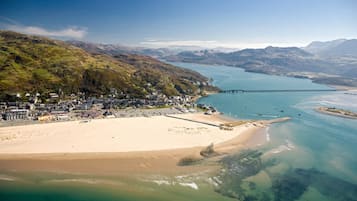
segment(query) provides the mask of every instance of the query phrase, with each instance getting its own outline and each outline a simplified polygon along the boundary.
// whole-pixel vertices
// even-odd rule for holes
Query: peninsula
[[[357,113],[355,112],[350,111],[333,107],[321,107],[317,109],[317,111],[325,114],[337,116],[347,118],[353,119],[357,119]]]

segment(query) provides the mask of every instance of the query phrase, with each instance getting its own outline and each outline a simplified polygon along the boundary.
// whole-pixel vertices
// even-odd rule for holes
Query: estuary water
[[[357,120],[348,119],[322,114],[315,111],[316,107],[327,106],[357,111],[357,96],[340,91],[341,92],[289,92],[255,93],[217,94],[202,98],[198,102],[214,106],[226,115],[237,118],[248,119],[265,119],[281,117],[291,117],[290,121],[272,125],[266,132],[266,142],[256,148],[262,152],[261,159],[267,165],[256,172],[259,173],[244,179],[254,181],[254,188],[242,189],[248,192],[259,194],[256,190],[260,188],[260,193],[263,192],[266,199],[268,194],[273,200],[357,200],[357,156]],[[260,74],[246,72],[242,69],[232,67],[203,65],[186,63],[172,63],[175,65],[191,69],[213,79],[213,84],[223,89],[328,89],[329,87],[311,82],[310,80]],[[261,196],[245,196],[252,199],[265,200]],[[300,189],[299,193],[290,189]]]
[[[340,92],[275,92],[273,93],[255,93],[215,94],[201,98],[198,102],[214,106],[221,112],[230,117],[244,119],[268,119],[282,117],[291,117],[290,121],[274,124],[259,135],[264,135],[263,142],[241,153],[223,158],[222,162],[222,170],[216,175],[199,175],[177,176],[172,178],[156,175],[152,178],[139,179],[112,177],[96,177],[92,175],[78,175],[67,173],[45,173],[0,172],[0,200],[12,201],[29,200],[64,200],[68,201],[89,200],[196,200],[253,200],[312,201],[316,200],[333,201],[340,201],[357,200],[357,120],[348,119],[322,114],[315,111],[318,106],[330,106],[357,111],[357,96]],[[283,77],[244,72],[242,69],[224,66],[216,66],[185,63],[172,63],[172,64],[197,71],[204,75],[213,79],[213,84],[222,89],[327,89],[330,87],[313,83],[309,80]]]

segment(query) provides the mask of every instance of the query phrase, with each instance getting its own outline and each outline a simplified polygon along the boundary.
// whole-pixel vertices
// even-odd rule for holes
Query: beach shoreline
[[[225,141],[240,134],[245,127],[238,128],[233,131],[226,131],[219,129],[219,125],[226,122],[217,115],[205,115],[201,113],[193,113],[191,114],[186,114],[145,117],[115,118],[105,119],[95,119],[84,121],[72,121],[43,124],[38,124],[19,126],[4,127],[0,128],[0,153],[18,154],[45,153],[75,153],[98,152],[120,152],[143,151],[152,151],[185,148],[207,145],[211,143],[217,143]]]
[[[34,136],[36,143],[25,145],[21,144],[21,140],[27,132],[33,132],[24,128],[40,129],[36,127],[45,126],[41,129],[51,129],[51,127],[46,127],[46,124],[25,126],[7,127],[0,129],[0,137],[4,140],[4,129],[13,129],[17,135],[21,136],[19,141],[15,139],[9,141],[3,140],[0,143],[0,167],[4,170],[31,171],[66,172],[77,173],[113,174],[144,173],[152,173],[159,172],[165,174],[178,174],[199,171],[215,170],[218,167],[201,165],[199,166],[179,166],[178,163],[183,157],[193,157],[199,159],[203,158],[200,154],[201,150],[213,142],[216,153],[225,154],[243,149],[247,141],[256,133],[272,123],[288,120],[287,118],[270,121],[261,121],[247,122],[234,128],[233,131],[221,130],[218,125],[223,123],[227,123],[226,119],[219,114],[209,115],[205,115],[201,113],[196,113],[192,114],[177,115],[192,120],[198,120],[217,125],[217,127],[179,119],[175,119],[163,116],[151,117],[141,117],[95,120],[88,123],[68,122],[47,125],[55,125],[59,133],[63,132],[60,127],[67,128],[71,126],[77,129],[78,136],[74,136],[69,133],[63,134],[69,137],[59,140],[56,132],[48,135],[39,140]],[[115,138],[106,138],[110,135],[96,135],[92,136],[87,133],[87,138],[95,138],[86,143],[94,142],[104,149],[94,149],[90,146],[80,149],[74,150],[69,149],[70,140],[83,142],[80,137],[86,132],[81,125],[90,125],[96,122],[105,122],[111,125],[117,125],[128,131],[133,139],[131,142],[136,142],[139,136],[135,136],[135,132],[140,132],[142,134],[148,133],[147,127],[142,128],[145,132],[141,132],[141,130],[135,130],[131,124],[124,128],[122,124],[145,121],[149,127],[157,127],[169,124],[169,126],[157,131],[163,132],[156,138],[146,138],[141,142],[147,145],[140,144],[136,144],[131,147],[118,147],[118,144],[106,144],[110,141],[115,141]],[[206,128],[204,133],[194,133],[204,128]],[[180,126],[186,126],[186,129],[181,130]],[[175,137],[174,128],[178,129]],[[135,146],[142,149],[131,149]],[[158,143],[152,143],[156,141],[162,141]],[[32,151],[35,147],[38,151]],[[26,132],[19,134],[19,131]],[[44,151],[41,152],[41,145]],[[96,132],[91,127],[91,131]],[[63,145],[64,141],[68,145]],[[95,125],[96,128],[101,125]],[[183,145],[180,141],[184,141]],[[80,143],[75,146],[81,145]]]
[[[357,118],[357,114],[353,112],[344,110],[342,109],[333,108],[325,107],[319,107],[314,110],[320,113],[332,116],[344,118],[348,119],[352,119],[356,120]]]

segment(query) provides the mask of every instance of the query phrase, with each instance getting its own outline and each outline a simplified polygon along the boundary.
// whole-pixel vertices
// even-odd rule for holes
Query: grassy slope
[[[137,96],[142,96],[156,89],[161,90],[167,95],[176,95],[180,93],[191,94],[198,88],[191,83],[194,81],[206,81],[206,78],[197,73],[182,70],[147,57],[133,56],[129,55],[127,56],[135,58],[132,63],[130,59],[116,59],[107,55],[97,54],[91,54],[79,48],[69,45],[64,42],[35,36],[31,36],[7,31],[0,31],[0,95],[30,92],[36,92],[45,93],[53,91],[56,92],[60,89],[66,93],[74,93],[79,91],[83,91],[90,95],[106,94],[111,88],[115,88],[119,91]],[[153,86],[146,86],[149,81]]]
[[[141,84],[150,83],[156,88],[168,93],[176,93],[191,94],[195,92],[199,87],[198,85],[193,85],[192,81],[208,82],[206,81],[208,80],[198,73],[194,71],[173,66],[169,64],[163,63],[157,60],[147,56],[127,54],[115,55],[114,58],[121,62],[128,63],[136,67],[137,67],[137,71],[133,75],[139,80]],[[205,89],[210,90],[216,90],[213,87],[205,86]]]

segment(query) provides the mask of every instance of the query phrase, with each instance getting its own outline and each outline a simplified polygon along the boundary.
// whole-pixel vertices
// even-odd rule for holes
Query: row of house
[[[152,94],[144,99],[124,98],[118,98],[102,97],[98,98],[94,97],[90,97],[85,99],[74,96],[67,100],[59,100],[56,102],[49,103],[31,102],[0,102],[0,109],[1,119],[6,120],[24,120],[26,119],[43,121],[62,120],[67,120],[72,118],[97,118],[107,114],[106,111],[125,108],[129,107],[136,108],[158,107],[165,106],[182,106],[189,107],[193,105],[191,96],[179,96],[167,97],[162,94]],[[59,98],[58,95],[53,93],[50,97],[54,98]]]
[[[24,119],[28,119],[29,117],[29,110],[27,109],[12,109],[8,111],[4,113],[3,112],[2,118],[5,120],[11,120]]]

